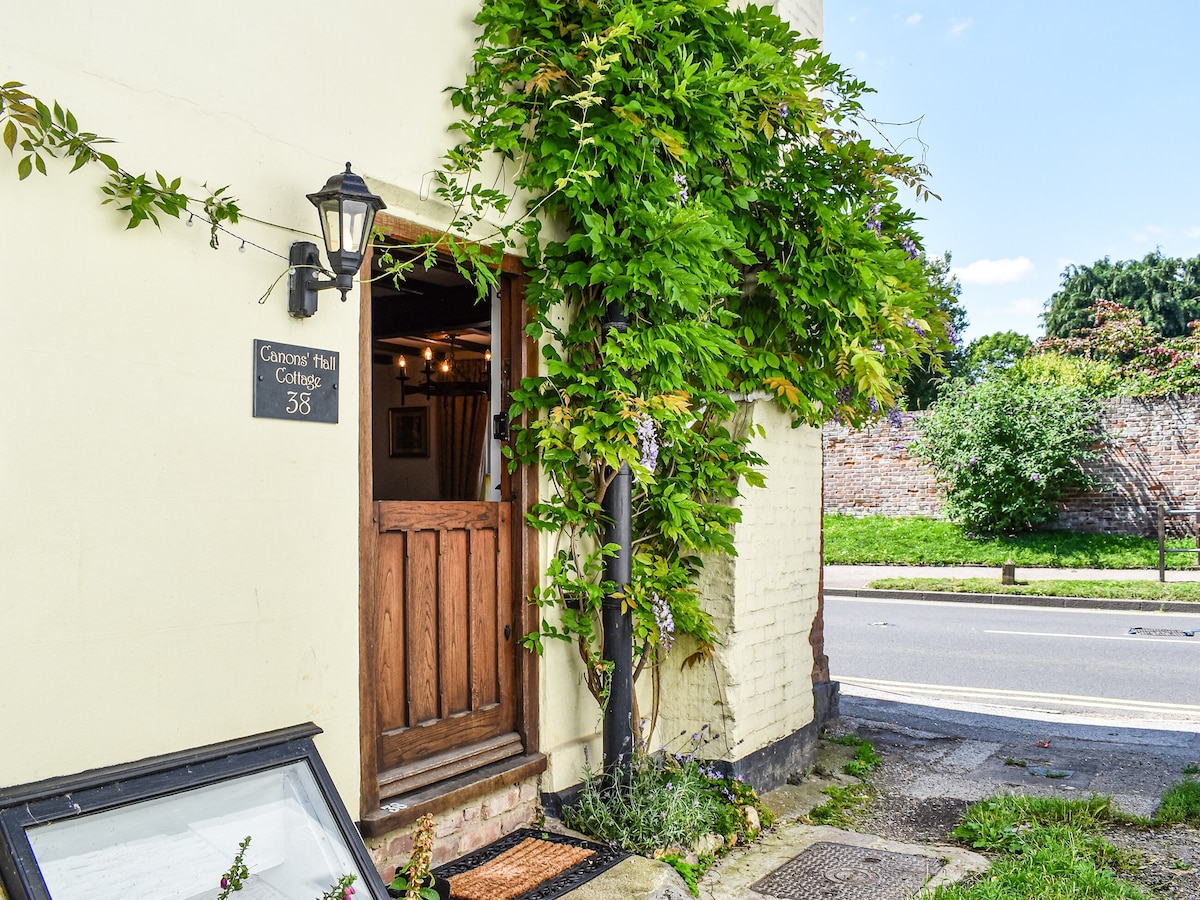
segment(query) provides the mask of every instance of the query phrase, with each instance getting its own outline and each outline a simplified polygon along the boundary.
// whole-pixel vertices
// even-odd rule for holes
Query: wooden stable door
[[[376,719],[380,800],[395,797],[525,751],[516,729],[515,672],[510,504],[497,502],[428,502],[376,501],[374,510],[378,528],[376,587]]]

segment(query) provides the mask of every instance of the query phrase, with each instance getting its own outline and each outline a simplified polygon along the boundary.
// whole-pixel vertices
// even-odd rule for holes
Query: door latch
[[[504,628],[504,638],[506,641],[510,639],[511,635],[511,625],[506,624]]]

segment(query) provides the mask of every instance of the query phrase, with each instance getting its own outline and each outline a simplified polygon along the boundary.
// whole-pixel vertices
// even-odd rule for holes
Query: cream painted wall
[[[0,786],[138,759],[311,720],[326,730],[317,743],[352,814],[358,810],[358,310],[323,291],[317,316],[301,322],[286,315],[285,278],[264,304],[258,298],[284,270],[292,231],[315,232],[316,214],[305,198],[350,159],[399,216],[442,225],[441,210],[416,198],[449,139],[444,127],[453,117],[442,88],[461,81],[468,67],[475,4],[466,0],[421,4],[210,2],[189,7],[120,0],[101,6],[51,0],[12,9],[0,34],[0,81],[21,80],[39,97],[69,106],[84,128],[119,139],[113,152],[128,169],[184,176],[184,189],[201,196],[200,182],[230,186],[245,214],[283,227],[246,220],[235,230],[268,252],[224,238],[219,252],[208,249],[206,228],[168,220],[126,233],[121,216],[100,203],[101,174],[90,168],[69,176],[62,165],[18,183],[13,161],[0,157],[0,354],[8,373],[0,438],[0,722]],[[259,338],[340,352],[339,425],[252,418],[252,341]]]

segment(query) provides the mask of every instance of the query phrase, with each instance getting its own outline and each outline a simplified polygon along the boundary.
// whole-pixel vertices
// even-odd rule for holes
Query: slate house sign
[[[255,339],[254,344],[254,375],[253,416],[333,423],[338,423],[338,404],[339,356],[337,352]]]

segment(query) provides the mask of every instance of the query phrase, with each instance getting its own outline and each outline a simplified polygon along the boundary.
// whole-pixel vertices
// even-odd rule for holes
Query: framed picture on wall
[[[429,424],[428,407],[400,407],[389,409],[389,455],[393,458],[429,457]]]

